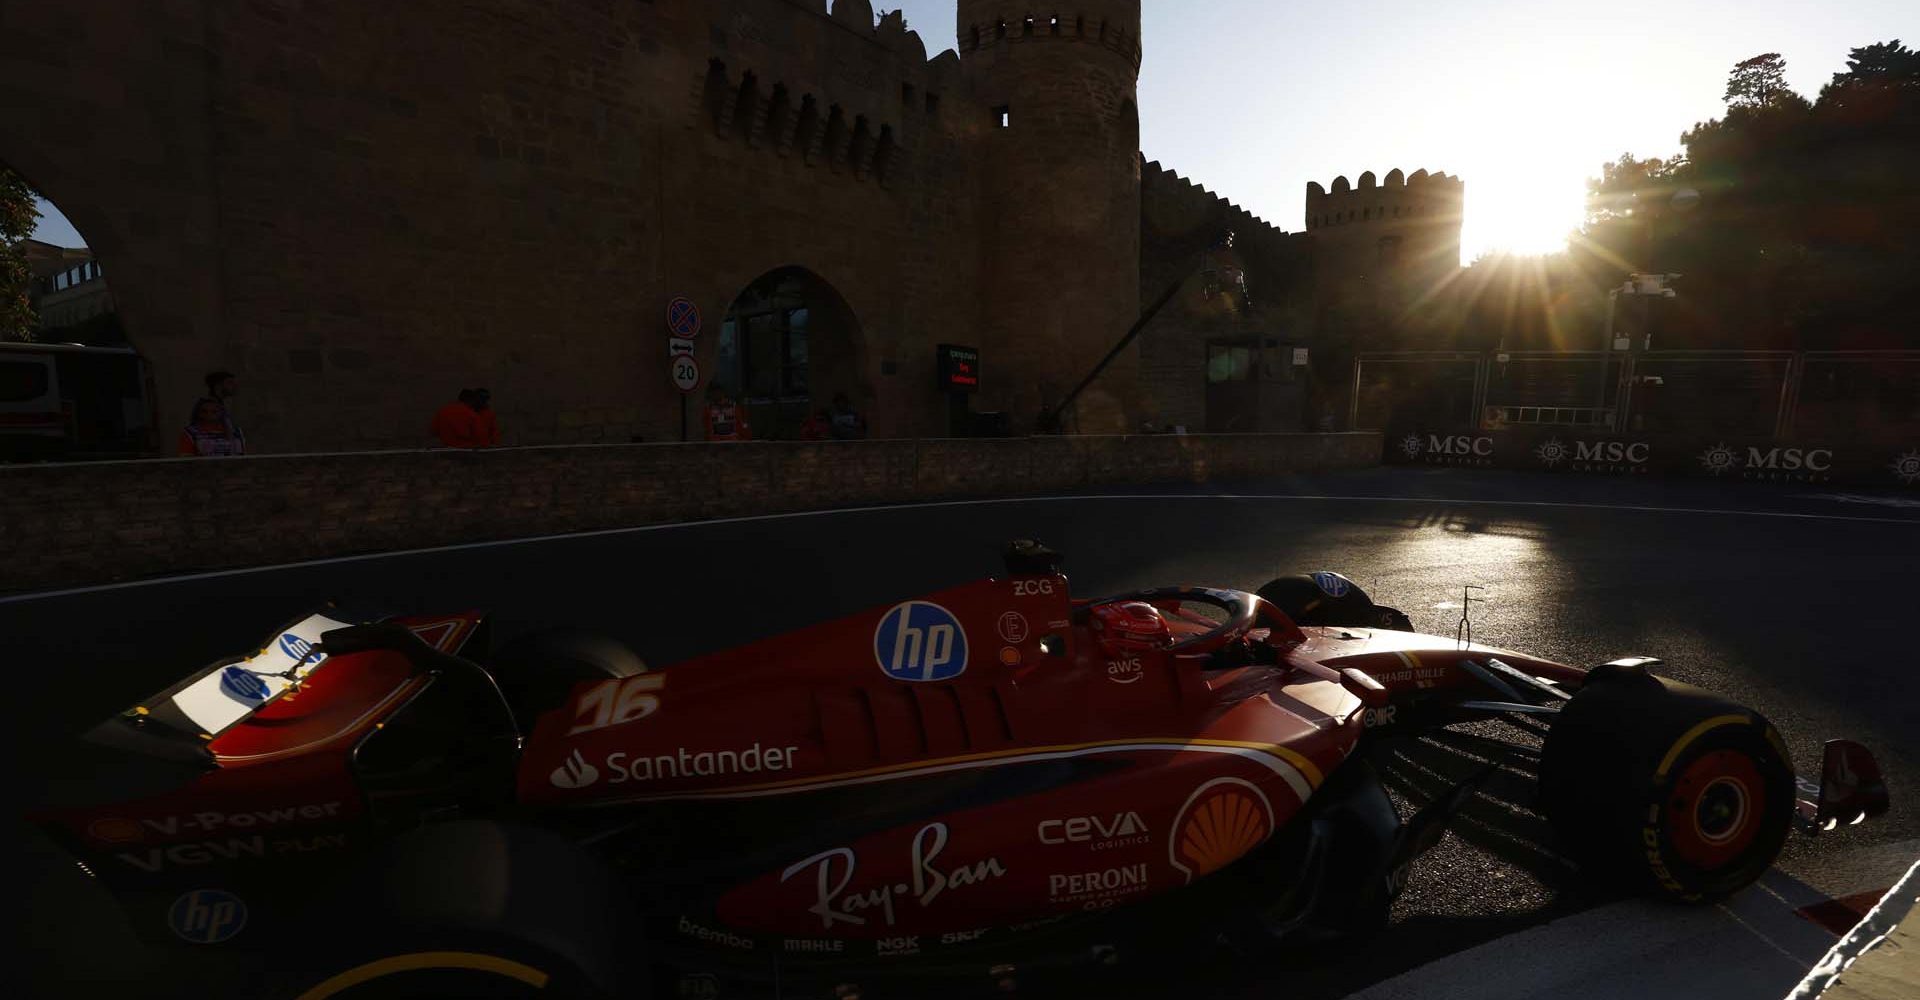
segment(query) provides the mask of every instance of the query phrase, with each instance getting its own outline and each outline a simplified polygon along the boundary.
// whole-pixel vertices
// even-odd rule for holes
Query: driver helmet
[[[1105,653],[1110,656],[1160,648],[1171,641],[1171,629],[1159,610],[1147,603],[1137,600],[1098,605],[1091,610],[1090,626]]]

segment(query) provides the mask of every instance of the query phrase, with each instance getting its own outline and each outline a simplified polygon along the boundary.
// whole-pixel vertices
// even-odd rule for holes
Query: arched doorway
[[[136,457],[151,453],[159,442],[148,367],[128,344],[103,265],[85,237],[17,171],[0,162],[0,461],[36,461],[82,458]]]
[[[795,440],[810,411],[826,408],[837,394],[845,393],[855,408],[863,414],[872,409],[872,393],[866,379],[864,343],[857,318],[840,294],[821,277],[801,267],[785,267],[770,272],[753,281],[731,304],[720,328],[712,383],[745,406],[756,439]]]

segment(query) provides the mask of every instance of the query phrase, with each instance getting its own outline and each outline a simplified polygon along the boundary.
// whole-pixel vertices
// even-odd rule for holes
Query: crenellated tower
[[[1081,0],[1050,6],[1026,0],[961,0],[958,7],[958,42],[970,91],[990,113],[983,123],[984,302],[981,342],[990,374],[978,408],[1009,411],[1018,430],[1031,428],[1042,407],[1051,405],[1092,369],[1139,315],[1141,201],[1137,83],[1142,56],[1139,0]],[[1137,426],[1142,410],[1137,351],[1128,351],[1077,402],[1067,427],[1088,433],[1117,432]]]
[[[1371,171],[1362,173],[1354,186],[1343,175],[1334,180],[1330,191],[1316,182],[1307,183],[1305,223],[1322,263],[1337,263],[1344,277],[1387,270],[1408,273],[1442,272],[1459,267],[1465,184],[1460,178],[1421,169],[1408,176],[1393,168],[1380,183]]]

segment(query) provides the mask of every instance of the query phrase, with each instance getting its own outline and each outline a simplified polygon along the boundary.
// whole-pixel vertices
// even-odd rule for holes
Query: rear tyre
[[[1540,801],[1558,844],[1596,878],[1619,880],[1661,896],[1688,902],[1710,901],[1730,894],[1757,880],[1777,856],[1790,829],[1794,807],[1794,778],[1791,761],[1776,731],[1763,716],[1700,689],[1646,673],[1645,668],[1608,666],[1595,669],[1561,712],[1546,737],[1540,773]]]
[[[487,821],[467,820],[427,826],[388,844],[319,914],[313,936],[298,948],[299,985],[285,994],[294,1000],[496,999],[645,997],[647,990],[645,949],[632,901],[620,893],[623,883],[594,858],[552,832]]]
[[[629,678],[648,671],[644,660],[626,644],[610,637],[585,630],[562,628],[536,632],[511,640],[494,653],[488,666],[510,707],[523,734],[530,731],[539,714],[560,706],[577,684],[586,681]]]

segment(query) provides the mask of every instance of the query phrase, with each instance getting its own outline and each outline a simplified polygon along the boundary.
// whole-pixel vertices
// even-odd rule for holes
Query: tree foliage
[[[0,339],[30,340],[37,323],[29,302],[31,272],[21,245],[35,230],[39,214],[35,206],[35,194],[23,179],[4,164],[0,164]]]
[[[1684,273],[1668,346],[1825,349],[1920,346],[1920,297],[1911,293],[1911,274],[1920,273],[1920,195],[1920,55],[1895,41],[1853,49],[1846,72],[1838,73],[1811,104],[1784,85],[1784,63],[1772,52],[1736,64],[1728,80],[1726,116],[1699,124],[1682,136],[1684,154],[1666,160],[1621,156],[1589,183],[1587,220],[1571,256],[1596,290],[1614,286],[1630,271]]]
[[[1730,75],[1724,97],[1730,110],[1761,110],[1796,104],[1804,106],[1806,101],[1789,88],[1785,79],[1785,61],[1779,53],[1767,53],[1755,56],[1736,64]]]

